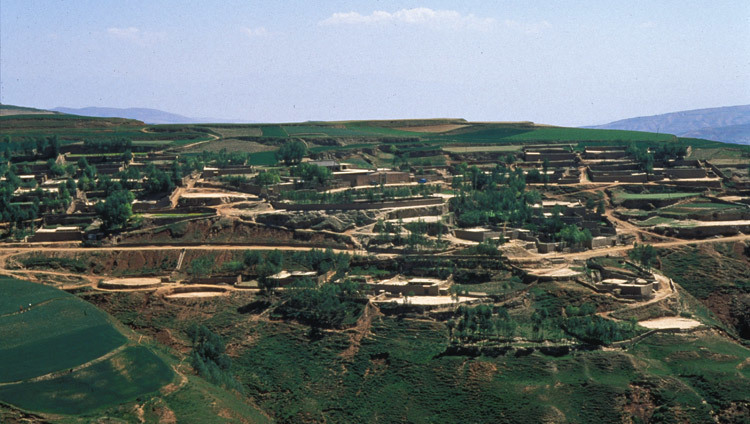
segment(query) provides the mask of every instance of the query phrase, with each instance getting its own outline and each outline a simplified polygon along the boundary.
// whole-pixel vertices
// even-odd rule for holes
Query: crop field
[[[133,140],[132,143],[135,146],[158,147],[165,147],[174,144],[176,140],[169,140],[163,139],[161,140]],[[190,140],[194,142],[196,140]]]
[[[521,150],[522,146],[518,145],[489,145],[487,146],[446,146],[442,147],[442,150],[453,153],[464,153],[487,152],[516,152]]]
[[[182,150],[186,153],[202,153],[203,151],[214,152],[218,152],[224,149],[229,152],[244,152],[251,153],[275,150],[278,148],[276,147],[265,145],[257,142],[242,140],[234,138],[224,138],[217,140],[213,140]]]
[[[270,166],[276,164],[276,160],[275,151],[262,151],[264,152],[259,152],[251,154],[248,163],[250,165],[261,165]]]
[[[145,346],[131,346],[109,358],[73,372],[64,374],[55,378],[31,382],[25,382],[0,386],[0,399],[28,410],[62,414],[79,414],[123,403],[148,393],[154,392],[171,381],[174,375],[168,366]]]
[[[106,314],[69,294],[60,291],[61,296],[33,306],[24,312],[0,317],[0,363],[5,364],[0,370],[0,383],[30,378],[77,365],[101,356],[124,343],[125,339],[109,322]],[[16,303],[29,305],[24,296],[17,296]]]
[[[636,225],[643,227],[647,227],[661,225],[671,225],[675,223],[675,219],[666,217],[658,216],[654,216],[647,219],[640,221],[635,222]]]
[[[624,200],[648,200],[655,199],[659,200],[666,199],[676,199],[692,197],[701,195],[703,193],[689,192],[659,193],[637,193],[615,192],[615,200],[616,202]]]
[[[154,391],[171,381],[173,374],[169,367],[147,347],[125,345],[127,339],[114,325],[107,314],[75,296],[51,287],[15,279],[0,279],[0,354],[0,401],[33,411],[66,414],[79,414],[121,403]]]
[[[51,299],[60,297],[65,294],[54,288],[38,284],[33,284],[25,281],[7,278],[0,278],[0,292],[3,294],[0,297],[0,319],[5,315],[14,313],[19,311],[19,306],[27,307],[30,302],[33,305]]]
[[[730,161],[740,160],[740,163],[747,163],[749,157],[742,158],[738,158],[738,151],[742,150],[746,152],[750,150],[750,146],[733,145],[732,146],[709,148],[693,148],[688,156],[689,159],[710,160],[713,162],[716,160],[732,160]]]
[[[263,135],[263,131],[258,125],[243,125],[240,124],[236,125],[228,125],[206,126],[206,128],[219,135],[224,138],[241,137],[258,137]]]
[[[267,137],[288,137],[288,135],[282,126],[276,125],[264,125],[260,127],[262,132],[262,136]]]
[[[351,124],[345,125],[286,125],[282,128],[291,136],[314,136],[337,137],[371,137],[390,136],[413,137],[422,133],[403,131],[391,128],[375,127]]]
[[[629,131],[587,129],[552,127],[515,126],[511,125],[501,126],[494,126],[488,125],[483,128],[478,126],[464,128],[448,134],[437,134],[428,136],[427,139],[439,141],[476,142],[563,142],[600,141],[604,142],[617,141],[627,142],[632,141],[669,141],[675,139],[673,135],[648,133]]]

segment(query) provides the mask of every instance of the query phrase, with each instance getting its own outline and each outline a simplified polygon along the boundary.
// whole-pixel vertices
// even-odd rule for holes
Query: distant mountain
[[[56,107],[53,111],[69,114],[98,117],[114,117],[134,119],[141,121],[148,124],[182,124],[205,123],[248,123],[248,121],[222,118],[194,118],[150,108],[119,108],[97,107],[74,108]]]
[[[614,129],[653,132],[673,134],[682,137],[695,137],[730,143],[750,144],[750,105],[690,110],[658,115],[625,119],[602,125],[590,126],[585,128]]]

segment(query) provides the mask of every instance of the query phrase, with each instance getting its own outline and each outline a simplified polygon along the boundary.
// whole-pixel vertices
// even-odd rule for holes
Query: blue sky
[[[395,118],[460,117],[477,121],[527,120],[558,125],[599,124],[623,118],[698,108],[750,104],[750,1],[461,1],[228,1],[2,0],[0,7],[0,102],[43,108],[62,106],[150,107],[194,117],[210,117],[262,122]]]

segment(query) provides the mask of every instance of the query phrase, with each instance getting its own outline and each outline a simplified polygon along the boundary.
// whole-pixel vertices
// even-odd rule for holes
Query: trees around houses
[[[144,190],[147,194],[166,193],[170,193],[176,187],[170,175],[152,165],[147,168],[146,175],[146,180],[143,185]]]
[[[588,229],[581,230],[575,225],[566,225],[556,234],[557,238],[564,242],[569,246],[577,247],[581,247],[587,242],[592,241],[592,235]]]
[[[310,163],[301,163],[291,169],[291,175],[300,178],[306,185],[315,186],[325,186],[330,180],[332,175],[331,171],[327,168]]]
[[[308,152],[306,144],[299,140],[292,140],[294,141],[289,141],[283,144],[276,153],[276,157],[277,161],[282,161],[288,166],[300,163],[302,158],[306,156]]]
[[[655,248],[649,244],[641,244],[635,243],[633,249],[627,254],[631,259],[639,263],[643,266],[647,268],[651,267],[654,261],[657,257],[657,253]]]
[[[95,207],[96,212],[102,220],[106,229],[116,229],[124,227],[133,214],[132,211],[132,203],[134,199],[134,195],[130,191],[124,190],[119,190],[112,193],[106,197],[105,201],[98,202]]]
[[[253,178],[253,182],[258,185],[265,188],[271,185],[276,184],[280,182],[280,177],[277,171],[273,170],[267,171],[262,171],[257,175]]]

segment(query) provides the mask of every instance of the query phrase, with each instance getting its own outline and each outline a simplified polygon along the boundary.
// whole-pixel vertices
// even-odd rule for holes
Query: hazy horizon
[[[102,2],[86,0],[73,3],[4,0],[0,14],[0,103],[42,108],[67,107],[151,108],[196,118],[208,117],[262,122],[449,117],[478,121],[524,121],[571,126],[600,124],[631,117],[750,103],[750,2],[578,2],[563,6],[542,2],[460,3],[440,1],[404,2],[362,2],[330,1],[323,4],[231,1],[212,4],[166,1]]]

